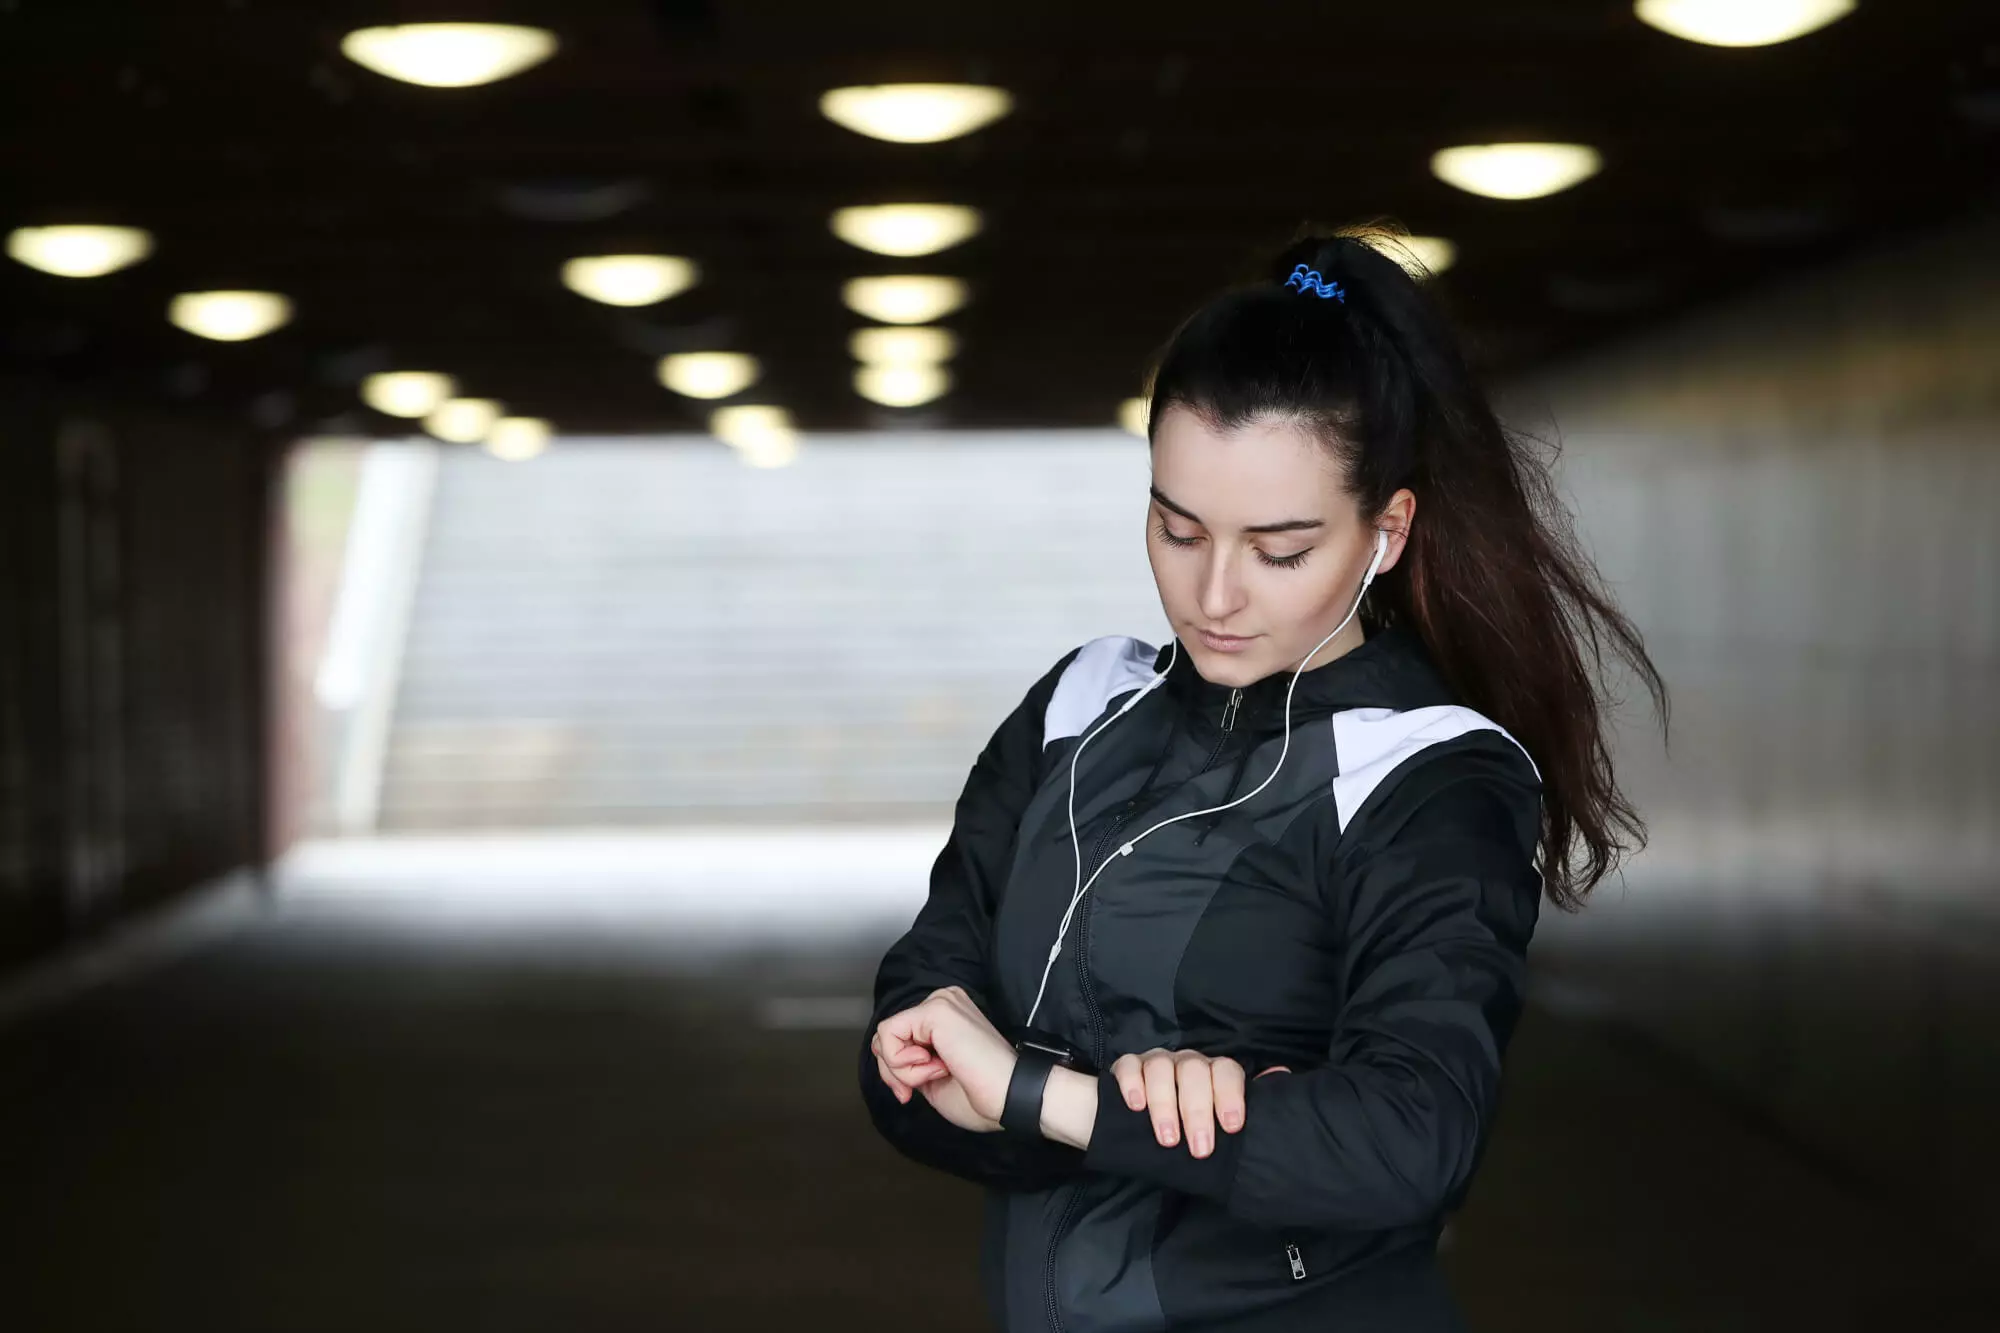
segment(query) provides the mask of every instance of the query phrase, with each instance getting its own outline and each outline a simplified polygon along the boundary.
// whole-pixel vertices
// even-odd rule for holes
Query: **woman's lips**
[[[1207,648],[1217,652],[1230,653],[1242,651],[1259,636],[1230,636],[1218,635],[1204,629],[1198,629],[1197,633]]]

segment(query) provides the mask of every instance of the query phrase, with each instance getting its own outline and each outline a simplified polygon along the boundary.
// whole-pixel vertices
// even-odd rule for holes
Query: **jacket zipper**
[[[1307,1276],[1299,1248],[1294,1244],[1287,1244],[1286,1249],[1286,1254],[1290,1262],[1292,1280],[1301,1280]]]
[[[1080,921],[1076,964],[1077,978],[1089,1025],[1094,1066],[1101,1069],[1104,1062],[1102,1022],[1088,971],[1089,930],[1094,898],[1087,897],[1083,904],[1084,914]],[[1045,1267],[1045,1305],[1050,1327],[1055,1333],[1063,1331],[1057,1294],[1057,1265],[1059,1244],[1075,1212],[1079,1196],[1073,1193],[1050,1238]],[[1241,703],[1243,690],[1233,687],[1223,711],[1220,734],[1200,773],[1212,768],[1231,734]],[[1097,840],[1089,864],[1100,864],[1105,849],[1133,816],[1140,802],[1136,796]],[[1295,1247],[1289,1247],[1295,1279],[1305,1276]]]

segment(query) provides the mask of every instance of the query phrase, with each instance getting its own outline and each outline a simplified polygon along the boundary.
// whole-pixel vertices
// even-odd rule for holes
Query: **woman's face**
[[[1166,616],[1200,674],[1213,683],[1241,688],[1278,671],[1292,671],[1350,612],[1374,549],[1376,525],[1363,520],[1354,496],[1343,487],[1338,463],[1326,447],[1298,426],[1275,419],[1258,419],[1233,430],[1217,431],[1184,406],[1174,405],[1155,424],[1151,453],[1153,485],[1148,512],[1148,553]],[[1398,560],[1414,507],[1412,492],[1401,490],[1376,522],[1392,531],[1379,575]],[[1309,666],[1323,665],[1362,642],[1357,617],[1315,655]]]

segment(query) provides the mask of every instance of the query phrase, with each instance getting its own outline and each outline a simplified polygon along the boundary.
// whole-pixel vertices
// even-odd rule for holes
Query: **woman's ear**
[[[1396,565],[1407,545],[1415,510],[1415,495],[1408,488],[1402,488],[1395,493],[1377,517],[1375,527],[1388,535],[1388,549],[1377,571],[1378,577]]]

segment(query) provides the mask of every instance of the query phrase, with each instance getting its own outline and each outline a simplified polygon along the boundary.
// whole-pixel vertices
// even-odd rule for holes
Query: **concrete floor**
[[[725,838],[664,853],[639,841],[519,847],[426,843],[321,850],[293,863],[262,910],[166,961],[21,1012],[0,1028],[0,1327],[22,1330],[619,1330],[649,1328],[982,1330],[975,1288],[976,1193],[899,1160],[873,1136],[852,1085],[858,1014],[879,951],[911,909],[908,872],[937,846],[933,829],[746,847]],[[1512,1048],[1503,1116],[1472,1199],[1450,1232],[1446,1259],[1470,1322],[1485,1333],[2000,1328],[2000,1292],[1951,1240],[1720,1096],[1614,1019],[1533,1007]]]

